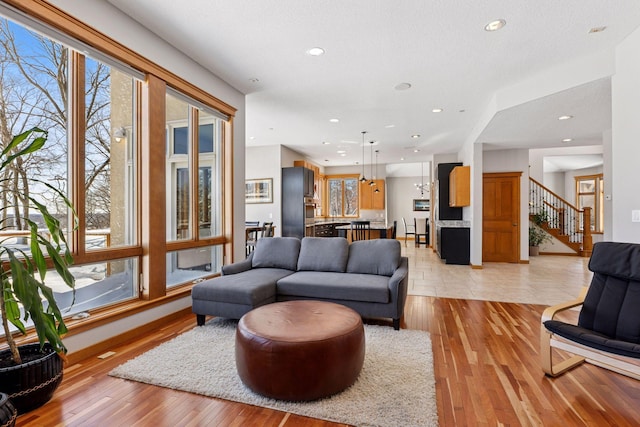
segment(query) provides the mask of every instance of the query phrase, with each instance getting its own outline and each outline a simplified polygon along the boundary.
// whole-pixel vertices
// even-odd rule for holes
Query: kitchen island
[[[385,222],[376,222],[372,221],[370,224],[371,232],[370,239],[387,238],[391,238],[393,231],[393,224],[388,224]],[[335,227],[340,237],[344,237],[351,241],[351,224],[341,225]]]

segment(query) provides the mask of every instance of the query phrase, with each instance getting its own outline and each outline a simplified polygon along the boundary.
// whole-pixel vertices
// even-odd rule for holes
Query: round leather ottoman
[[[271,398],[293,401],[306,401],[318,399],[340,392],[354,383],[362,368],[365,352],[364,330],[360,316],[350,308],[329,302],[300,300],[275,303],[259,307],[247,313],[240,319],[236,332],[236,342],[235,351],[237,371],[243,383],[255,392]]]

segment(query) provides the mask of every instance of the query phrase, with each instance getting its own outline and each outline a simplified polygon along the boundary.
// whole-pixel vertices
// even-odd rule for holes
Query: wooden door
[[[511,172],[507,173],[483,173],[483,262],[508,262],[517,263],[520,259],[520,183],[521,172]]]

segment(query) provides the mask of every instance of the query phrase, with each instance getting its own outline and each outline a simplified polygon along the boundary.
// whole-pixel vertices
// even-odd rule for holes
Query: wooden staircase
[[[551,191],[533,178],[530,178],[529,191],[529,219],[556,239],[570,248],[579,256],[590,257],[593,244],[590,226],[591,208],[579,209]]]

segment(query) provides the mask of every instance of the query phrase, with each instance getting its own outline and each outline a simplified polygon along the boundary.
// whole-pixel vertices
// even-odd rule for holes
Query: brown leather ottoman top
[[[350,308],[335,303],[302,300],[275,303],[256,308],[241,318],[236,331],[236,364],[239,375],[244,384],[259,394],[278,399],[295,401],[312,400],[331,395],[343,390],[353,384],[359,375],[364,360],[365,350],[364,330],[360,316]]]

